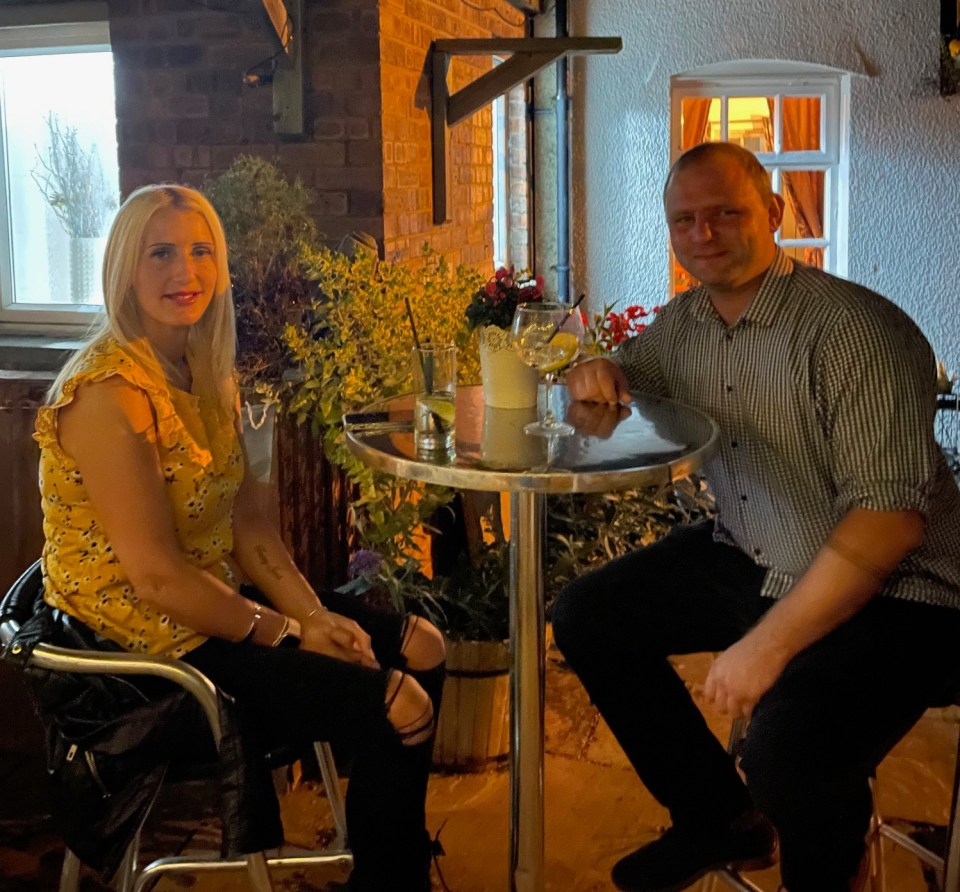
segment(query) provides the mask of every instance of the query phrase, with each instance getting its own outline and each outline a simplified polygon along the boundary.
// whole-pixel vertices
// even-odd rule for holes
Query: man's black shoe
[[[680,892],[712,870],[730,866],[743,870],[761,869],[776,864],[778,848],[776,830],[760,812],[750,811],[725,827],[711,827],[682,825],[671,827],[661,837],[620,860],[612,869],[612,879],[617,888],[626,892]]]

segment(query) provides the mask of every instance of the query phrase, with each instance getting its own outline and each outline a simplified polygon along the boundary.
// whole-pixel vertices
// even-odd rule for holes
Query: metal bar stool
[[[138,864],[139,832],[129,846],[115,881],[118,892],[143,892],[164,874],[236,871],[245,871],[251,892],[274,892],[270,877],[270,868],[301,868],[312,865],[353,863],[348,846],[344,803],[329,743],[315,741],[314,746],[337,834],[329,847],[314,851],[295,851],[285,855],[278,852],[259,852],[237,859],[222,859],[216,855],[176,856],[159,858],[140,868]],[[126,653],[86,651],[38,644],[30,655],[28,664],[47,670],[77,674],[142,675],[164,678],[175,683],[195,697],[202,709],[217,746],[221,737],[216,688],[208,678],[188,664],[178,661]],[[22,604],[42,588],[42,574],[38,560],[26,570],[10,589],[0,605],[0,647],[6,650],[19,630],[19,622],[11,614],[11,605],[18,601]],[[58,892],[79,892],[80,860],[67,848]],[[19,645],[12,644],[13,653]]]
[[[877,808],[875,779],[872,787],[874,794],[874,811],[867,840],[870,870],[868,880],[874,892],[888,892],[882,856],[882,840],[886,838],[910,852],[934,871],[942,892],[960,892],[960,822],[957,811],[958,799],[960,792],[960,743],[959,741],[953,781],[949,822],[947,828],[944,850],[936,851],[918,841],[909,829],[919,827],[912,822],[881,815]],[[715,872],[704,881],[703,892],[713,892],[718,878],[738,892],[765,892],[737,870],[724,869]],[[736,719],[733,723],[727,748],[729,752],[734,753],[746,731],[746,720]],[[960,704],[960,687],[954,696],[934,705],[934,708]]]

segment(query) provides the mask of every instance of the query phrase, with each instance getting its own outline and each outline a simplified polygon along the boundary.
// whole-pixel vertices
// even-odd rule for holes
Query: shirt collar
[[[738,322],[748,321],[755,324],[766,326],[772,325],[778,316],[781,305],[787,295],[790,279],[794,269],[794,261],[777,246],[773,261],[765,274],[758,292],[742,314]],[[705,289],[700,286],[693,290],[693,315],[700,321],[719,318]]]

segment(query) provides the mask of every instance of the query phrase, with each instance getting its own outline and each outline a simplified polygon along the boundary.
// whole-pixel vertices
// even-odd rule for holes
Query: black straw
[[[556,335],[562,326],[573,313],[586,296],[585,292],[580,294],[576,301],[572,305],[565,316],[560,321],[556,323],[550,335],[547,339],[548,344]]]
[[[425,391],[429,395],[433,393],[432,380],[432,360],[430,369],[428,373],[426,359],[418,335],[414,317],[408,296],[404,296],[405,306],[423,378]],[[437,413],[431,411],[431,416],[438,431],[442,434],[445,430],[443,421]]]

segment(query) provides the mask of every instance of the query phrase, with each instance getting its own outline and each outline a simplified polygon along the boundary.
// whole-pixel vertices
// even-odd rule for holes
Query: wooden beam
[[[572,37],[568,38],[509,38],[436,40],[432,43],[430,52],[431,74],[431,146],[434,225],[440,225],[448,221],[448,202],[450,191],[450,174],[448,162],[449,127],[463,120],[545,67],[565,55],[618,53],[622,48],[622,40],[618,37]],[[509,55],[509,58],[451,96],[446,80],[452,55],[491,56]]]
[[[437,40],[433,42],[433,51],[453,55],[497,55],[524,52],[530,53],[558,51],[568,55],[591,54],[615,54],[622,50],[622,39],[618,37],[585,37],[551,38],[507,38],[451,39]]]
[[[433,221],[436,226],[448,221],[448,196],[450,189],[450,183],[447,164],[449,140],[449,129],[447,121],[448,97],[447,74],[451,57],[444,53],[430,53],[432,86],[431,119],[432,183],[433,191]]]
[[[273,73],[273,109],[274,131],[279,134],[290,136],[298,136],[303,134],[304,130],[303,16],[303,0],[287,0],[289,7],[284,26],[287,33],[286,46],[286,56]]]
[[[264,6],[281,46],[290,57],[293,51],[291,38],[292,36],[291,19],[286,6],[284,0],[262,0]]]
[[[541,0],[506,0],[509,4],[523,13],[531,15],[539,15],[543,10]]]
[[[552,63],[563,55],[563,50],[555,50],[551,52],[527,53],[517,53],[448,98],[447,106],[447,127],[452,126],[460,122]]]

